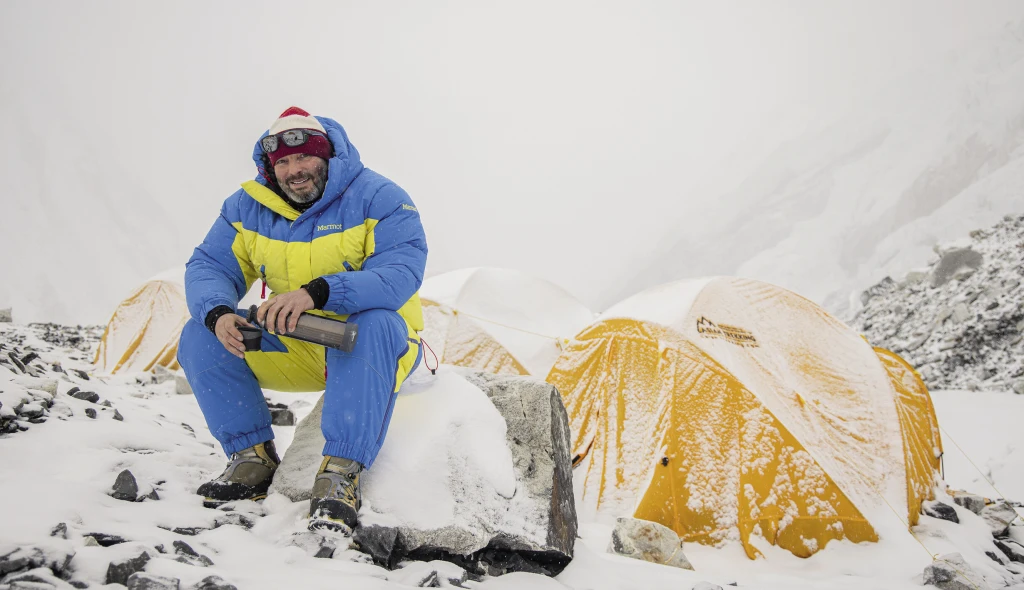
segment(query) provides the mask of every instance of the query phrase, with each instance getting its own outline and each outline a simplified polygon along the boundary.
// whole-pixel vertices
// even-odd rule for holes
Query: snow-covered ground
[[[71,369],[91,370],[85,354],[38,340],[35,327],[0,324],[0,340],[20,346],[37,348],[41,358],[31,363],[48,371],[44,378],[60,377],[48,420],[0,438],[0,557],[16,547],[40,547],[51,553],[73,552],[73,580],[102,588],[109,562],[147,551],[151,556],[146,572],[180,579],[184,589],[213,574],[241,588],[399,588],[417,584],[437,564],[411,563],[393,572],[379,568],[339,537],[333,559],[315,558],[316,543],[305,529],[306,504],[273,495],[261,504],[237,503],[232,513],[204,508],[194,488],[221,471],[225,460],[206,427],[194,397],[176,394],[173,380],[154,384],[149,374],[82,377]],[[957,551],[996,588],[1005,585],[1008,576],[983,554],[993,548],[988,526],[978,517],[958,506],[961,525],[923,516],[915,534],[870,545],[835,542],[808,560],[771,547],[762,548],[768,558],[750,562],[738,545],[715,548],[689,544],[684,549],[696,572],[633,560],[606,552],[612,529],[610,522],[583,521],[574,561],[554,580],[523,572],[464,584],[468,587],[508,589],[545,588],[607,589],[630,588],[691,588],[703,581],[762,589],[916,588],[921,584],[921,573],[935,555]],[[961,448],[1008,499],[1024,499],[1024,450],[1018,428],[1024,413],[1024,397],[1010,393],[946,391],[933,393],[944,435],[946,478],[951,485],[993,498],[998,495],[961,452]],[[117,475],[126,468],[136,476],[142,494],[156,488],[159,501],[127,502],[108,496]],[[6,409],[28,390],[43,384],[0,365],[0,401]],[[287,403],[300,419],[311,410],[318,394],[268,394],[273,401]],[[206,567],[175,553],[174,541],[182,541],[214,563]],[[110,546],[86,546],[86,537],[96,533],[120,536],[128,541]],[[99,404],[73,398],[65,393],[73,387],[99,394]],[[294,427],[275,427],[280,451],[290,443]],[[392,429],[414,428],[413,416],[396,413]],[[66,523],[67,539],[50,536],[57,523]],[[49,371],[59,361],[67,376]],[[71,588],[66,582],[52,580],[56,588]],[[88,417],[86,410],[97,410],[96,418]]]

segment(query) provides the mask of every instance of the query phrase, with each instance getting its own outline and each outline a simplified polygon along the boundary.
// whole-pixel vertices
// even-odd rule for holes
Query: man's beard
[[[322,195],[326,184],[327,174],[327,167],[323,164],[318,164],[311,173],[307,173],[303,172],[294,174],[285,179],[279,179],[279,185],[287,198],[299,205],[308,205],[313,203],[319,199]],[[311,187],[297,191],[290,188],[289,182],[296,180],[301,180],[304,176],[309,176],[312,180]]]

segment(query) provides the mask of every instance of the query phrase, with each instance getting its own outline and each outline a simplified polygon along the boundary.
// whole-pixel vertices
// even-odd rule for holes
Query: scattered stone
[[[87,536],[83,536],[83,543],[85,547],[89,547],[100,546],[98,542],[94,537],[86,535]]]
[[[22,374],[26,372],[26,368],[19,358],[13,352],[8,353],[8,357]]]
[[[214,521],[213,528],[219,528],[220,526],[229,525],[239,526],[248,530],[254,526],[255,520],[247,515],[235,512],[217,516]]]
[[[228,583],[218,576],[208,576],[190,588],[190,590],[238,590],[236,586]]]
[[[127,542],[127,540],[121,536],[102,533],[94,532],[92,533],[87,533],[85,536],[93,539],[99,546],[108,547],[120,544]]]
[[[982,511],[985,507],[986,503],[984,498],[980,496],[972,494],[958,494],[952,498],[956,504],[968,509],[978,515],[981,515]]]
[[[19,415],[25,418],[37,418],[43,416],[44,410],[40,404],[34,402],[23,404],[16,409]]]
[[[56,584],[61,583],[55,578],[50,570],[45,568],[39,568],[25,572],[12,574],[2,579],[2,583],[12,590],[52,590],[56,588]]]
[[[469,574],[463,568],[448,562],[437,560],[427,562],[410,562],[392,575],[388,579],[399,584],[417,587],[464,587],[463,584],[469,580]]]
[[[181,425],[186,431],[190,433],[193,438],[195,438],[195,432],[193,428],[188,424],[183,422]]]
[[[90,391],[81,391],[76,389],[78,388],[72,388],[76,390],[74,393],[70,393],[70,389],[68,394],[77,399],[93,403],[99,403],[100,397],[97,393]]]
[[[134,573],[142,571],[151,558],[148,552],[143,551],[135,557],[122,559],[118,561],[110,562],[106,574],[105,583],[110,584],[114,583],[126,585],[129,577]]]
[[[1007,535],[1010,523],[1017,518],[1017,514],[1013,506],[1006,502],[999,502],[991,505],[985,506],[981,512],[981,516],[989,526],[994,537],[1002,537]]]
[[[293,426],[295,423],[295,415],[288,409],[278,409],[272,408],[270,411],[272,418],[272,425],[279,426]]]
[[[880,282],[861,293],[860,299],[862,304],[865,305],[873,298],[879,295],[890,292],[898,288],[898,286],[892,278],[887,276]]]
[[[68,532],[67,523],[61,522],[51,529],[50,534],[51,537],[56,537],[67,540],[68,536]]]
[[[375,525],[358,526],[353,534],[354,548],[371,556],[375,563],[385,568],[392,569],[398,561],[399,556],[396,551],[398,543],[398,529],[393,527],[387,527]]]
[[[40,568],[47,568],[57,575],[63,575],[75,554],[70,548],[68,543],[66,548],[50,547],[45,549],[38,547],[29,546],[21,547],[0,556],[0,578],[13,573],[23,572]]]
[[[109,408],[113,408],[113,403],[109,401],[111,400],[104,400],[98,405]]]
[[[5,309],[0,309],[0,323],[10,323],[13,321],[12,314],[12,308],[7,308]]]
[[[329,538],[313,532],[303,531],[292,535],[289,540],[289,545],[295,546],[300,548],[308,555],[318,558],[332,558],[336,550],[336,544]]]
[[[693,567],[683,553],[682,542],[676,533],[667,527],[658,523],[625,517],[619,517],[613,533],[607,551],[640,560],[691,570]]]
[[[114,412],[113,419],[119,421],[123,421],[124,419],[123,417],[118,410],[115,409]]]
[[[36,352],[30,352],[20,359],[23,365],[27,366],[33,361],[40,358]]]
[[[702,581],[693,586],[692,590],[723,590],[722,586],[721,586],[704,581]]]
[[[175,379],[175,373],[162,365],[155,365],[152,370],[153,374],[152,378],[154,383],[161,384]]]
[[[76,580],[72,580],[72,581],[67,582],[72,586],[80,590],[83,590],[89,588],[89,584],[85,582]]]
[[[924,569],[924,585],[932,585],[943,590],[977,590],[981,588],[988,588],[982,577],[974,572],[963,559],[959,553],[950,553],[942,556]]]
[[[174,533],[185,536],[195,536],[205,531],[210,530],[209,528],[199,527],[179,527],[171,529]]]
[[[212,560],[206,556],[198,553],[193,548],[183,541],[175,540],[173,544],[175,554],[179,556],[177,561],[188,564],[203,567],[208,567],[214,564]]]
[[[90,379],[89,375],[85,372],[81,370],[77,369],[70,369],[70,371],[78,377],[84,380],[90,380]]]
[[[139,487],[136,478],[129,470],[125,469],[117,476],[110,495],[116,499],[133,502],[139,501],[138,493]]]
[[[127,580],[127,586],[128,590],[179,590],[180,586],[180,580],[176,578],[168,578],[142,572],[137,572],[130,575]]]
[[[931,287],[935,288],[943,285],[950,280],[955,278],[960,271],[973,272],[980,268],[984,258],[982,254],[968,248],[952,248],[942,253],[939,262],[932,271]]]
[[[180,372],[175,375],[175,386],[177,394],[182,395],[193,395],[193,392],[188,382],[186,376]]]
[[[994,542],[997,548],[1013,562],[1024,563],[1024,546],[1012,540],[1003,540],[995,539]]]
[[[1024,379],[1019,379],[1014,382],[1012,387],[1014,392],[1019,395],[1024,395]]]
[[[923,502],[922,508],[925,514],[932,517],[945,520],[959,524],[959,519],[954,508],[944,503],[937,501]]]
[[[97,413],[96,409],[92,408],[85,408],[85,413],[88,417],[92,419],[96,419],[97,417]]]

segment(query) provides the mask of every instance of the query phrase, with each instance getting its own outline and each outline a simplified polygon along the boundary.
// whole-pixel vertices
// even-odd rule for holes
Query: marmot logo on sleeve
[[[406,204],[402,204],[402,209],[411,211],[419,213],[418,212],[418,210],[413,206]]]

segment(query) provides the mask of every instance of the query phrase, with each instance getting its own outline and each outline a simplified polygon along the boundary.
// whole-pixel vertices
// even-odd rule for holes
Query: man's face
[[[316,200],[321,196],[325,186],[327,177],[327,164],[325,160],[319,157],[300,153],[282,157],[274,164],[274,173],[283,191],[289,198],[298,203],[308,203]]]

